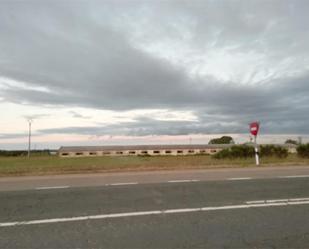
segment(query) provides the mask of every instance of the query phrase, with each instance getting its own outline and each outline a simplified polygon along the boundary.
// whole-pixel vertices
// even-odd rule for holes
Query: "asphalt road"
[[[160,183],[174,181],[191,181],[189,180],[202,181],[231,180],[235,178],[247,178],[256,179],[275,178],[304,177],[309,176],[309,166],[295,166],[277,167],[266,167],[232,168],[189,170],[156,171],[134,172],[112,173],[78,174],[55,175],[39,176],[9,177],[0,177],[0,191],[36,189],[45,188],[68,187],[78,187],[101,186],[134,183]]]
[[[77,187],[44,189],[31,189],[19,191],[0,191],[0,248],[309,248],[309,176],[297,173],[296,177],[279,177],[267,178],[237,177],[233,174],[233,179],[190,181],[179,182],[175,180],[162,182],[121,185],[108,185],[85,187]]]

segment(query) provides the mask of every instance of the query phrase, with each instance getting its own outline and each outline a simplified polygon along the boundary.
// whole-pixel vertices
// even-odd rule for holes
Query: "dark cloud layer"
[[[194,133],[206,134],[210,129],[218,133],[223,131],[224,133],[228,130],[224,131],[224,127],[219,123],[209,124],[202,124],[198,122],[182,121],[159,121],[151,118],[147,118],[139,118],[132,122],[126,122],[119,124],[96,126],[98,127],[70,127],[50,129],[45,129],[37,131],[40,134],[71,134],[94,135],[102,136],[105,135],[121,135],[136,136],[159,135],[163,135],[167,134],[172,135],[184,135]],[[234,131],[229,129],[230,133]]]
[[[177,121],[159,121],[148,118],[131,123],[127,123],[99,128],[87,127],[79,128],[71,127],[41,131],[45,133],[104,134],[148,135],[153,134],[178,134],[219,132],[246,132],[246,126],[249,121],[257,119],[262,122],[266,133],[309,133],[308,118],[306,114],[309,108],[309,72],[307,64],[309,60],[308,1],[155,1],[151,2],[137,1],[120,2],[52,1],[2,2],[0,10],[0,76],[24,82],[30,87],[11,86],[1,89],[0,98],[8,102],[54,106],[92,107],[97,109],[120,110],[163,108],[194,111],[199,120],[195,122]],[[233,80],[223,82],[210,73],[205,76],[189,75],[186,64],[176,63],[143,49],[138,42],[142,42],[143,46],[164,43],[165,40],[178,42],[191,48],[193,54],[200,54],[206,57],[203,52],[217,49],[229,49],[241,54],[259,53],[267,58],[264,66],[257,64],[251,77],[261,73],[261,68],[272,68],[277,63],[289,62],[286,67],[274,73],[270,72],[264,81],[245,84]],[[293,65],[300,65],[297,71]],[[70,113],[77,118],[78,113]]]

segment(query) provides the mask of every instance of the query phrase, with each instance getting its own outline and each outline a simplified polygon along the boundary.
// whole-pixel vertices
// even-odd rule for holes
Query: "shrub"
[[[231,156],[230,149],[224,149],[220,151],[213,155],[213,158],[219,159],[230,158]]]
[[[270,145],[263,145],[265,146],[260,146],[260,153],[261,157],[270,156],[272,156],[282,158],[286,158],[288,155],[288,150],[285,148],[280,146]]]
[[[29,151],[21,150],[13,150],[9,151],[5,150],[0,150],[0,156],[8,157],[12,157],[27,156],[28,152]],[[50,155],[50,151],[48,150],[31,150],[31,155],[41,156],[45,156]]]
[[[298,157],[299,156],[305,158],[309,158],[309,144],[301,144],[303,145],[299,145],[297,148]]]
[[[277,146],[274,147],[274,152],[273,156],[275,156],[281,158],[286,158],[288,155],[288,149],[283,147]]]
[[[0,152],[0,156],[15,157],[19,156],[23,156],[27,155],[27,152],[25,151],[9,151],[1,150]]]
[[[230,148],[224,149],[217,153],[213,156],[214,158],[218,159],[231,158],[229,159],[238,158],[247,158],[254,157],[255,153],[254,148],[253,146],[242,145],[240,146],[233,146]],[[272,156],[282,158],[286,158],[288,155],[288,150],[285,148],[278,146],[270,145],[266,145],[264,146],[260,146],[260,153],[261,157],[270,156]]]
[[[252,146],[242,145],[240,146],[233,146],[230,148],[224,149],[214,155],[213,157],[218,159],[231,158],[244,158],[253,157],[254,155],[254,149]]]
[[[260,146],[260,152],[259,150],[261,157],[269,156],[272,156],[273,155],[274,147],[273,145],[266,145],[264,146]]]

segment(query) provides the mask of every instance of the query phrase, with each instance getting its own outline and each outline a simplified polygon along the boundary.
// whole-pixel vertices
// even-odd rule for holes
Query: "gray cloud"
[[[145,117],[141,117],[132,122],[125,122],[120,124],[106,125],[102,124],[101,126],[92,127],[69,127],[50,129],[43,129],[38,131],[38,134],[72,134],[93,135],[97,136],[110,135],[139,136],[156,135],[164,135],[166,134],[173,135],[200,134],[207,134],[210,130],[217,133],[224,132],[232,132],[240,128],[232,124],[213,123],[209,124],[203,124],[199,122],[183,121],[168,121],[156,120],[152,118]]]
[[[22,117],[26,118],[24,119],[31,120],[39,119],[51,116],[48,114],[34,114],[32,115],[26,115]]]
[[[0,134],[0,139],[12,139],[25,138],[29,135],[25,133],[12,133],[10,134]]]
[[[72,117],[76,118],[89,119],[92,117],[90,116],[86,116],[79,113],[75,111],[70,111],[68,112],[71,116],[72,114]]]
[[[309,9],[308,1],[246,1],[176,1],[148,2],[136,1],[128,3],[86,1],[73,1],[60,2],[38,1],[2,3],[0,11],[0,75],[25,82],[33,88],[13,86],[1,89],[0,98],[4,101],[25,104],[35,104],[51,106],[59,106],[90,107],[99,109],[120,110],[159,108],[167,108],[193,111],[200,120],[196,123],[169,121],[157,121],[150,118],[132,123],[123,123],[103,128],[85,127],[81,128],[71,127],[41,131],[42,133],[119,134],[134,135],[239,132],[246,132],[247,123],[252,120],[261,120],[265,133],[309,133],[308,120],[305,114],[309,107],[309,44],[309,34],[306,26],[309,21],[307,15]],[[173,43],[181,48],[190,48],[187,57],[199,55],[205,59],[210,51],[217,50],[231,51],[239,56],[257,52],[264,59],[253,66],[254,72],[249,72],[248,85],[232,80],[224,82],[213,75],[200,76],[188,74],[188,64],[171,62],[167,57],[148,52],[147,48],[154,45]],[[249,81],[261,74],[267,75],[260,82],[253,83]],[[86,118],[79,114],[70,113],[75,117]],[[181,51],[171,47],[170,49],[176,53]],[[32,87],[45,87],[44,91]]]

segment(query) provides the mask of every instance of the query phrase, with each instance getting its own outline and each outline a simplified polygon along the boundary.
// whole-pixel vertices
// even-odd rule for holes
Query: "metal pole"
[[[255,138],[258,136],[254,136],[255,151],[255,155],[256,163],[257,167],[259,164],[259,155],[257,143],[257,139]]]
[[[28,120],[29,124],[29,129],[28,144],[28,159],[30,157],[31,147],[31,120]]]

